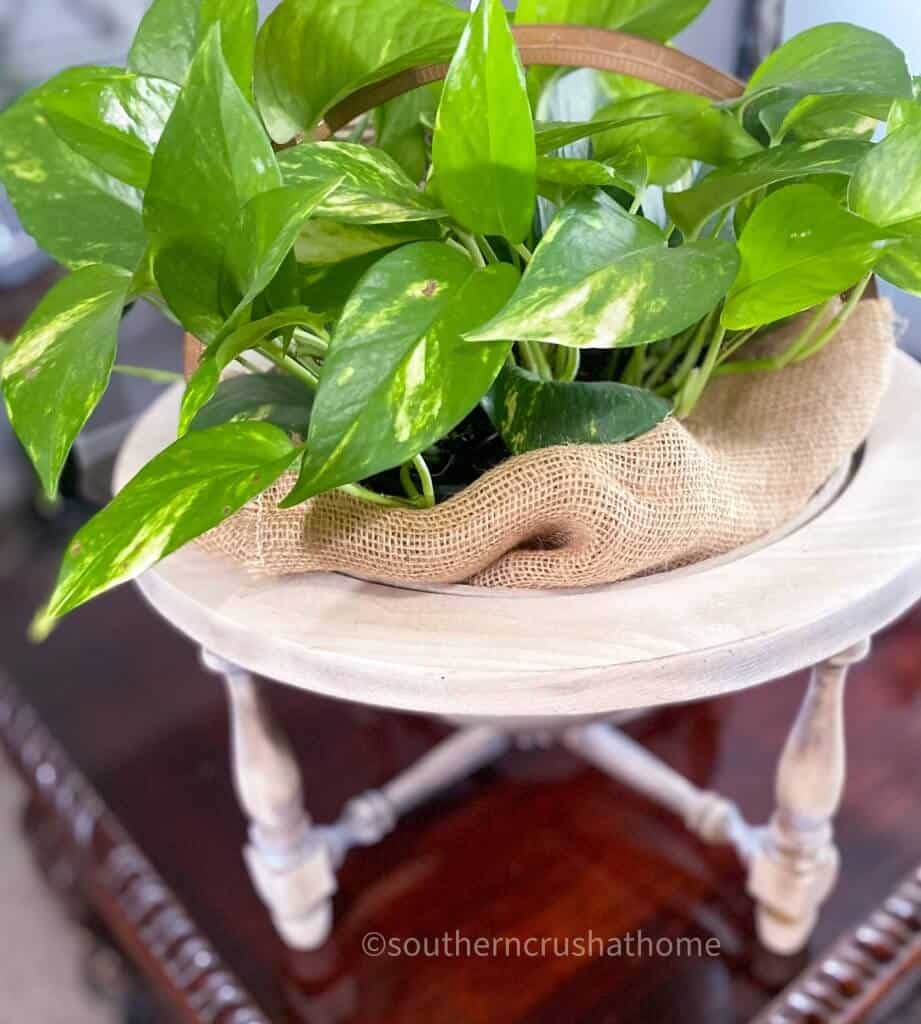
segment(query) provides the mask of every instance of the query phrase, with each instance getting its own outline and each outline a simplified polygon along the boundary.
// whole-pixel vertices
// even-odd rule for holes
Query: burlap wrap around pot
[[[276,507],[294,480],[288,476],[198,542],[209,551],[222,554],[256,572],[279,575],[331,569],[387,582],[443,583],[465,581],[484,586],[532,588],[577,587],[614,582],[638,574],[691,563],[732,550],[776,528],[795,515],[868,434],[886,386],[893,339],[892,314],[887,301],[863,300],[838,336],[815,357],[776,372],[724,376],[712,381],[693,416],[683,424],[669,417],[653,431],[627,444],[557,446],[508,459],[455,497],[429,510],[388,510],[333,491],[289,510]],[[801,325],[793,324],[746,348],[746,359],[785,349]]]

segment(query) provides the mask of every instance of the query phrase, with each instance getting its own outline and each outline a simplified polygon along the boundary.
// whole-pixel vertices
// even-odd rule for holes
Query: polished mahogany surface
[[[200,667],[193,646],[152,615],[132,588],[121,588],[70,617],[43,647],[32,647],[22,638],[29,616],[50,586],[64,531],[46,527],[31,535],[4,566],[0,600],[0,660],[17,696],[35,709],[40,722],[186,910],[191,921],[258,1009],[200,1016],[183,985],[165,985],[154,963],[171,955],[166,941],[152,950],[143,928],[129,929],[114,902],[89,879],[85,887],[126,945],[169,997],[180,1019],[232,1024],[256,1022],[448,1024],[705,1024],[748,1021],[808,963],[807,954],[787,961],[757,949],[742,872],[726,849],[709,849],[688,836],[679,822],[557,749],[516,752],[413,815],[379,846],[353,852],[341,873],[333,938],[320,952],[293,955],[279,943],[247,877],[239,854],[246,830],[229,782],[226,714],[219,682]],[[871,659],[853,670],[848,694],[849,776],[837,830],[843,854],[843,876],[824,912],[810,952],[814,956],[871,910],[921,859],[917,766],[921,740],[921,610],[878,637]],[[800,675],[727,698],[667,710],[635,724],[629,731],[693,780],[737,799],[750,821],[764,822],[770,813],[775,760],[804,689]],[[345,800],[402,769],[447,731],[426,718],[380,712],[267,684],[268,699],[293,741],[304,775],[308,808],[320,822],[332,819]],[[362,937],[373,932],[392,940],[449,938],[446,955],[373,957],[362,951]],[[647,940],[641,957],[588,956],[554,955],[553,942],[628,937]],[[544,956],[467,956],[467,938],[547,938]],[[648,956],[648,941],[683,936],[718,939],[718,956]]]

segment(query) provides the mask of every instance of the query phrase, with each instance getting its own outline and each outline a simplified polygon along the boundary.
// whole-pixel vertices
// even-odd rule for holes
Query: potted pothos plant
[[[524,0],[510,17],[499,0],[481,0],[469,15],[445,0],[284,0],[258,30],[256,0],[154,0],[137,33],[126,67],[73,67],[23,97],[0,117],[0,175],[28,231],[70,271],[40,303],[2,362],[2,386],[9,417],[49,496],[54,494],[71,446],[105,390],[116,363],[119,325],[125,307],[141,298],[156,305],[202,343],[201,361],[185,387],[177,439],[81,530],[66,552],[56,589],[35,625],[41,635],[61,616],[220,523],[285,474],[292,474],[287,507],[338,488],[375,505],[427,509],[510,455],[564,443],[619,443],[643,434],[667,416],[688,417],[714,378],[771,371],[809,358],[836,336],[873,274],[921,294],[921,104],[902,52],[881,35],[846,24],[828,24],[798,35],[765,60],[738,99],[714,101],[608,73],[593,74],[593,115],[580,123],[548,120],[553,94],[568,87],[566,70],[523,68],[510,23],[584,23],[666,42],[698,14],[707,1]],[[317,142],[314,131],[328,110],[352,93],[405,68],[450,61],[446,79],[384,103],[340,137]],[[746,359],[745,346],[759,332],[807,310],[811,315],[788,348],[766,360]],[[247,373],[222,379],[233,365]]]

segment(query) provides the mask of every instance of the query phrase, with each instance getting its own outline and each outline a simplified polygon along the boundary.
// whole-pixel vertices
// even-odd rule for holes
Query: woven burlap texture
[[[279,575],[331,569],[387,582],[441,583],[465,581],[488,587],[549,588],[602,584],[719,555],[754,540],[791,519],[866,437],[886,387],[893,337],[891,308],[884,300],[863,300],[837,337],[815,357],[776,372],[724,376],[712,381],[692,417],[683,424],[670,417],[646,435],[622,445],[560,445],[508,459],[455,497],[429,510],[388,510],[333,491],[289,510],[276,507],[294,480],[288,476],[198,542],[209,551],[222,554],[256,572]],[[761,357],[785,349],[802,325],[796,322],[747,347],[745,358]]]

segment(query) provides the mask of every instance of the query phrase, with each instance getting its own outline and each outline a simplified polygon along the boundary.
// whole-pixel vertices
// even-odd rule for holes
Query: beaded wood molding
[[[921,866],[888,896],[882,906],[852,932],[844,936],[820,960],[801,975],[754,1020],[751,1024],[858,1024],[900,981],[921,968]]]
[[[173,993],[176,1005],[183,1008],[186,1020],[214,1024],[270,1024],[269,1020],[230,973],[210,943],[200,933],[186,911],[96,793],[43,726],[32,708],[21,699],[14,686],[0,673],[0,740],[37,798],[65,828],[83,893],[137,963],[161,988]]]

